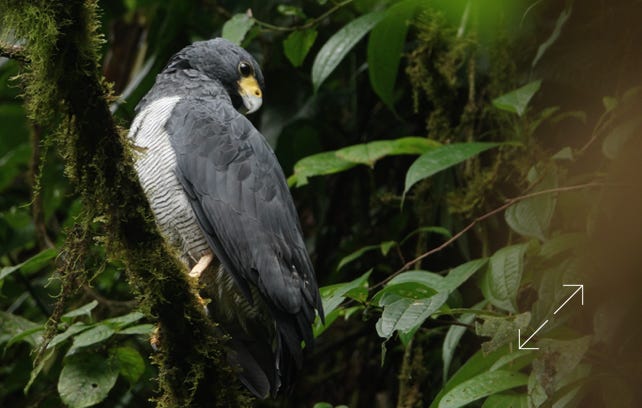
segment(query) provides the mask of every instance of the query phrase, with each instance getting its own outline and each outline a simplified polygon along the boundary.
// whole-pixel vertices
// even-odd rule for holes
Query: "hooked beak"
[[[239,93],[243,101],[244,106],[247,114],[252,113],[256,111],[261,107],[262,103],[262,92],[259,85],[254,76],[250,75],[251,76],[245,77],[238,81],[239,89]]]

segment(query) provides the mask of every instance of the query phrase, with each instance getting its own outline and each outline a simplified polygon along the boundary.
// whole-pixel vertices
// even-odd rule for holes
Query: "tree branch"
[[[5,44],[4,42],[0,42],[0,57],[8,58],[23,63],[29,63],[29,59],[26,55],[23,47],[15,45]]]

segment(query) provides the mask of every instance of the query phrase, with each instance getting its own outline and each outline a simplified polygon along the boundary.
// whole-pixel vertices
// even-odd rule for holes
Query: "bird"
[[[313,346],[313,326],[316,316],[323,320],[323,309],[315,272],[305,245],[298,215],[281,166],[267,141],[246,116],[260,109],[263,100],[264,78],[259,64],[245,49],[222,38],[194,42],[176,53],[156,77],[154,85],[137,105],[128,136],[134,148],[134,168],[153,213],[157,225],[166,242],[176,250],[190,277],[200,282],[202,297],[210,299],[206,306],[209,315],[230,338],[228,360],[238,369],[240,382],[256,397],[268,398],[289,387],[303,363],[303,342],[306,349]]]

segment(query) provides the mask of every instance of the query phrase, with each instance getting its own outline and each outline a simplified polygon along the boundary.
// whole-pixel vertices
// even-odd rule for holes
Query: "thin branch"
[[[296,26],[279,26],[275,25],[253,18],[254,22],[259,26],[266,29],[275,31],[288,32],[302,30],[310,28],[315,26],[322,21],[340,9],[349,4],[355,0],[345,0],[337,4],[324,13],[317,17],[309,21],[304,24]]]
[[[7,44],[3,42],[0,42],[0,57],[3,57],[15,60],[22,63],[29,63],[30,61],[28,57],[26,56],[24,48],[20,46]]]
[[[562,187],[548,189],[535,192],[512,198],[508,200],[502,205],[474,219],[473,221],[442,244],[422,254],[414,259],[407,262],[399,269],[382,281],[370,287],[370,290],[383,286],[396,276],[410,268],[414,264],[419,261],[444,249],[453,243],[480,222],[485,220],[498,213],[521,201],[542,195],[573,191],[584,189],[602,187],[606,185],[604,183],[592,182],[591,183]]]

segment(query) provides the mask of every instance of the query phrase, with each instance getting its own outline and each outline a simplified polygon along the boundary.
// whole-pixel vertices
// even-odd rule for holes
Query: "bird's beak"
[[[257,111],[261,107],[262,103],[262,92],[260,87],[257,81],[254,76],[250,75],[251,76],[245,77],[238,81],[239,89],[239,93],[242,98],[243,102],[248,114]]]

